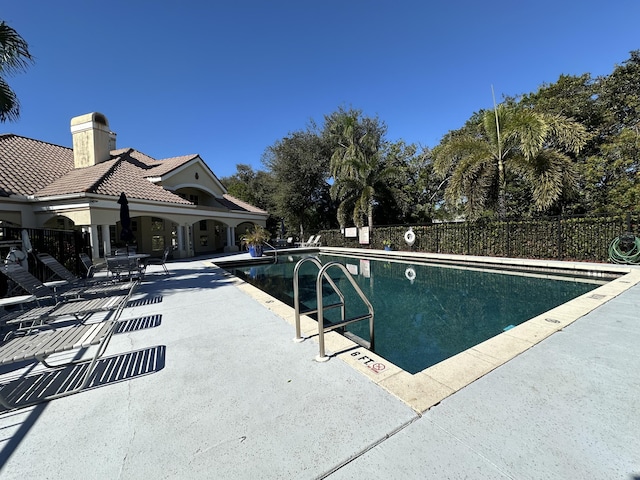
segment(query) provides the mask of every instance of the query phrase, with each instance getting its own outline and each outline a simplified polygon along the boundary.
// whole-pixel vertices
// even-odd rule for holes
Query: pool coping
[[[321,247],[321,252],[367,256],[379,259],[411,260],[432,262],[443,261],[483,268],[488,265],[529,267],[535,269],[574,271],[578,274],[598,277],[617,272],[620,276],[570,301],[541,314],[519,325],[415,374],[407,372],[390,362],[336,332],[325,333],[325,346],[328,358],[341,360],[402,401],[418,413],[423,413],[449,396],[502,365],[609,301],[640,282],[640,269],[636,266],[541,260],[511,259],[500,257],[486,257],[408,252],[391,252],[380,250],[371,250]],[[289,306],[241,279],[228,273],[213,258],[210,265],[221,269],[222,273],[238,288],[262,305],[295,327],[295,309]],[[318,341],[318,326],[316,321],[302,314],[300,320],[303,341]]]

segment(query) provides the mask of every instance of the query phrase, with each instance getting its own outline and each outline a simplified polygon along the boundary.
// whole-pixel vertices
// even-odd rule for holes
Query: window
[[[199,227],[200,231],[207,231],[207,221],[205,220],[201,220],[199,223]]]
[[[198,195],[189,194],[189,202],[190,200],[193,204],[198,205],[199,203]]]
[[[155,217],[151,217],[151,231],[164,231],[164,223],[163,219]]]
[[[165,241],[164,236],[157,235],[153,235],[151,239],[151,247],[153,251],[163,251],[165,246]]]

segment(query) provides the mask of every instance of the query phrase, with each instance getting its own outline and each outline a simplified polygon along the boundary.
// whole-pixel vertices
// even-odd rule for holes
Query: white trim
[[[203,168],[210,176],[212,181],[219,187],[223,194],[227,194],[229,192],[227,190],[204,160],[197,153],[193,158],[184,163],[178,167],[162,176],[159,181],[165,181],[173,176],[194,165],[195,164],[200,164]],[[159,162],[163,162],[160,159]]]
[[[30,201],[40,202],[45,201],[55,201],[71,199],[82,198],[87,198],[87,195],[84,191],[79,193],[66,194],[41,197],[39,197],[32,195],[27,196],[26,199]]]
[[[182,188],[193,188],[207,193],[215,198],[219,199],[223,199],[224,197],[209,189],[199,184],[193,183],[185,183],[181,184],[168,186],[163,186],[164,189],[169,191],[174,194],[179,195],[175,191]]]

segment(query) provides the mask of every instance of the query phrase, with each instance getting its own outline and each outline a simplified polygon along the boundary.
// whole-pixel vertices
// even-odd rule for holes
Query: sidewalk
[[[313,342],[293,343],[294,331],[288,323],[232,285],[223,274],[200,260],[172,262],[170,278],[153,269],[135,296],[140,302],[124,311],[123,319],[161,314],[159,325],[114,336],[107,354],[112,370],[144,372],[139,375],[124,375],[83,392],[36,407],[0,414],[0,477],[4,479],[43,478],[88,479],[225,479],[458,478],[573,478],[637,480],[640,476],[640,449],[636,448],[640,423],[637,394],[640,389],[639,323],[640,287],[633,288],[450,397],[421,416],[338,358],[320,364],[314,361],[318,346]],[[124,361],[133,352],[141,352],[131,364]]]

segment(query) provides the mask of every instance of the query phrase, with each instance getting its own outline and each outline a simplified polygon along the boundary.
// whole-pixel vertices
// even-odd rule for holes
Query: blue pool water
[[[346,265],[375,309],[375,352],[410,373],[416,373],[593,289],[602,283],[589,283],[570,279],[564,280],[446,267],[337,256],[319,255],[320,262],[336,261]],[[293,268],[301,256],[284,256],[274,264],[250,266],[230,269],[232,273],[293,307]],[[316,308],[315,284],[318,268],[307,261],[300,270],[300,298],[303,310]],[[334,269],[331,276],[346,296],[347,318],[366,313],[366,308],[338,269]],[[368,341],[368,321],[348,325],[348,330]],[[338,300],[330,287],[325,285],[324,305]],[[325,311],[325,321],[339,321],[339,309]]]

